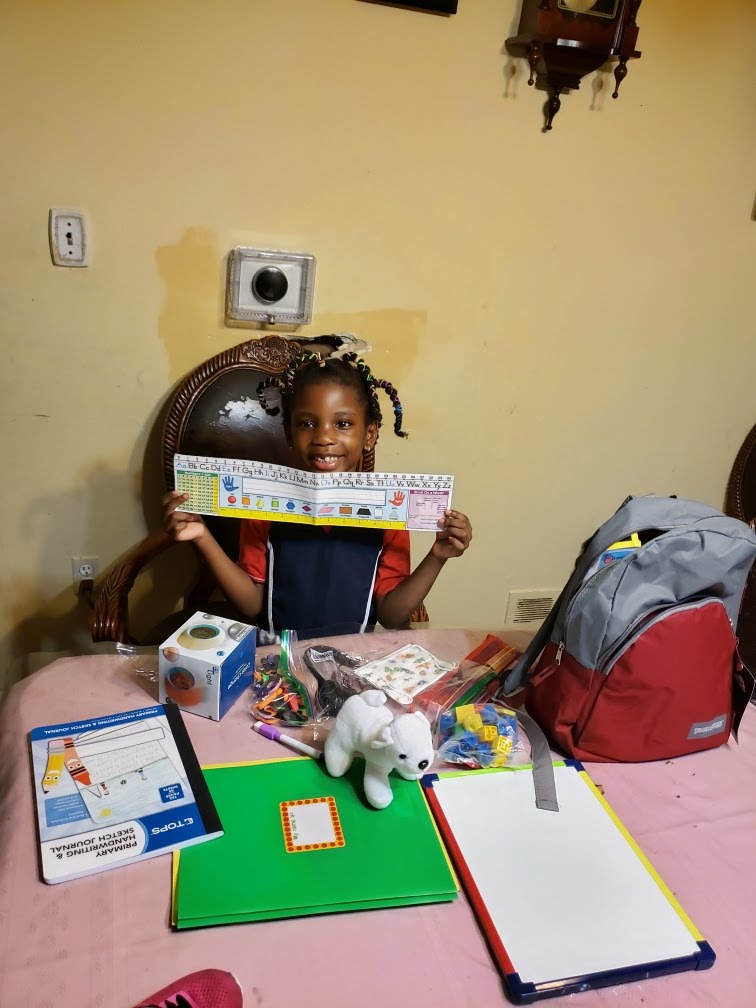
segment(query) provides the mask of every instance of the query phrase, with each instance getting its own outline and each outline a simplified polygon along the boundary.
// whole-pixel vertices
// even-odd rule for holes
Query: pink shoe
[[[182,977],[148,997],[133,1008],[242,1008],[243,996],[238,983],[231,973],[215,969],[206,969]]]

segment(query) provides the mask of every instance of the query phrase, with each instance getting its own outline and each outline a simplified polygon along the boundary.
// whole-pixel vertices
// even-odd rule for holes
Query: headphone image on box
[[[245,637],[252,627],[241,623],[235,622],[230,625],[227,630],[229,636],[232,640],[237,642]]]

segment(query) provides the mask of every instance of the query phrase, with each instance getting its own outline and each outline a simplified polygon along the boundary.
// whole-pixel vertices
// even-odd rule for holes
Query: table
[[[179,975],[210,966],[231,970],[239,978],[248,1008],[286,1008],[299,1004],[314,1008],[496,1008],[509,1003],[464,894],[453,903],[172,932],[169,926],[170,856],[165,856],[51,887],[40,882],[27,736],[32,727],[143,707],[155,700],[156,685],[134,671],[145,659],[101,655],[58,660],[13,687],[0,716],[0,759],[4,771],[0,797],[0,1005],[10,1008],[127,1008]],[[716,952],[718,959],[711,969],[572,995],[570,1005],[596,1008],[721,1006],[751,1008],[756,1002],[756,960],[752,945],[756,898],[756,711],[750,707],[742,722],[740,740],[705,753],[653,764],[586,766],[613,807]],[[252,732],[244,698],[218,723],[187,714],[185,720],[201,763],[213,763],[285,756],[284,749]],[[484,638],[484,632],[423,630],[383,635],[385,645],[415,639],[442,657],[462,657]],[[525,635],[505,630],[493,632],[522,647]]]

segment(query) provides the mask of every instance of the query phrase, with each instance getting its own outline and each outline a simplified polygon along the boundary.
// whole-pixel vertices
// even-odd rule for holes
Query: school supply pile
[[[43,877],[46,882],[57,883],[138,861],[221,836],[223,829],[177,705],[157,706],[75,722],[35,728],[30,734],[32,764]]]
[[[745,583],[756,554],[756,534],[745,524],[702,503],[681,499],[650,496],[629,499],[588,541],[565,588],[523,657],[504,679],[504,693],[511,694],[526,685],[526,708],[551,739],[567,753],[588,760],[642,761],[670,758],[722,745],[737,728],[753,691],[754,679],[738,658],[734,631]],[[607,550],[626,543],[635,536],[622,554],[602,563]]]
[[[182,851],[174,875],[172,922],[177,929],[454,900],[457,896],[457,884],[418,782],[395,780],[393,801],[388,808],[377,813],[360,800],[363,766],[357,761],[343,778],[329,778],[322,761],[296,758],[265,762],[238,764],[205,769],[205,777],[224,822],[225,835],[214,843]]]
[[[715,962],[715,955],[578,762],[554,765],[560,811],[540,811],[533,802],[533,774],[530,768],[467,771],[426,777],[422,784],[512,1001],[520,1003],[689,970],[707,969]]]
[[[460,662],[446,660],[415,643],[411,642],[365,664],[355,664],[352,676],[385,692],[389,698],[403,705],[417,704],[425,711],[430,720],[435,721],[443,710],[457,705],[490,700],[500,688],[499,674],[510,666],[521,654],[520,650],[492,634],[488,634],[482,643],[476,647]]]
[[[482,703],[492,699],[500,689],[500,674],[509,667],[521,654],[520,650],[492,634],[488,634],[482,643],[472,650],[454,671],[450,672],[424,690],[419,700],[420,704],[434,722],[444,710],[469,703]]]
[[[335,716],[349,697],[370,688],[381,689],[391,701],[404,707],[418,701],[432,721],[443,709],[454,704],[490,698],[500,686],[497,674],[521,653],[505,642],[491,635],[460,663],[443,659],[422,646],[411,641],[382,655],[380,647],[373,647],[371,659],[352,654],[327,644],[302,645],[294,631],[284,630],[281,634],[280,654],[270,653],[261,658],[253,676],[250,712],[256,719],[269,724],[291,727],[313,726]]]

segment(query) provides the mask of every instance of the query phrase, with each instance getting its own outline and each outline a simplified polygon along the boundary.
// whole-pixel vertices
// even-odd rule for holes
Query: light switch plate
[[[301,325],[311,321],[316,257],[307,253],[238,247],[229,254],[226,312],[227,322],[240,321]]]
[[[51,256],[54,265],[68,267],[88,267],[88,239],[86,217],[83,211],[68,209],[53,208],[49,210],[48,228]]]

